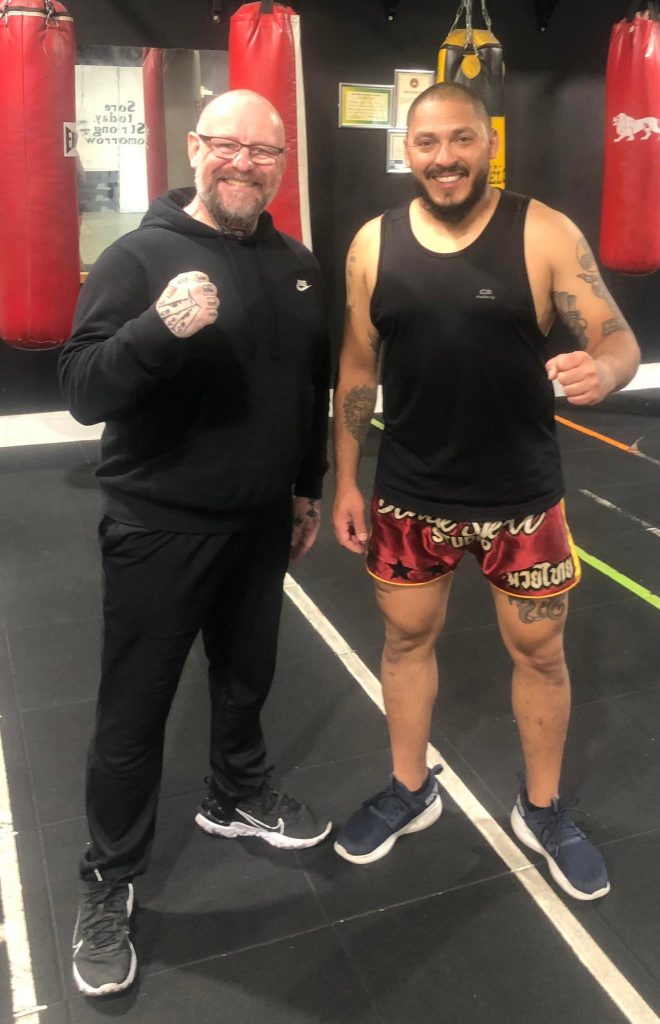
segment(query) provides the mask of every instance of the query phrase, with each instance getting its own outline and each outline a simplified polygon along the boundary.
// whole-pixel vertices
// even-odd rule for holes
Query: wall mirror
[[[186,150],[186,134],[195,124],[204,103],[226,90],[228,77],[227,51],[171,49],[157,51],[131,47],[87,46],[76,49],[76,77],[77,167],[80,226],[81,270],[88,270],[103,250],[117,238],[138,226],[148,206],[148,194],[193,184]]]

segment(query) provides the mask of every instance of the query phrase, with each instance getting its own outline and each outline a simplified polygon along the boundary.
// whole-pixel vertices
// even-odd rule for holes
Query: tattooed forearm
[[[562,320],[566,325],[582,349],[586,349],[588,345],[588,338],[586,332],[588,327],[588,323],[582,315],[581,311],[576,308],[576,296],[565,292],[553,292],[552,297],[556,308]]]
[[[562,595],[545,599],[521,599],[511,596],[509,598],[509,603],[517,608],[520,621],[525,624],[531,624],[544,620],[559,620],[565,612],[566,604],[566,598]]]
[[[359,386],[351,389],[346,395],[343,402],[343,416],[345,425],[350,434],[357,442],[361,448],[366,437],[375,405],[377,393],[377,389],[366,386]]]

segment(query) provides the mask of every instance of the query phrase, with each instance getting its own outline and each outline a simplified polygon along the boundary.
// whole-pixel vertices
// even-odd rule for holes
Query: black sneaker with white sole
[[[260,789],[253,794],[242,798],[234,804],[227,802],[227,798],[218,794],[211,778],[205,780],[209,786],[208,794],[199,808],[195,820],[199,827],[209,834],[226,838],[247,837],[257,837],[278,848],[290,849],[313,847],[326,838],[332,827],[332,822],[319,823],[313,813],[306,805],[295,800],[282,791],[271,787],[268,775]]]
[[[578,900],[591,901],[607,895],[610,890],[607,869],[602,855],[573,820],[571,813],[572,807],[562,805],[558,799],[553,800],[549,807],[532,810],[528,805],[524,783],[511,814],[511,824],[514,834],[525,846],[545,856],[552,877],[565,893]]]
[[[100,996],[109,995],[126,990],[134,981],[137,969],[137,957],[129,936],[129,922],[134,900],[132,883],[124,881],[99,881],[83,881],[78,914],[73,937],[73,977],[78,990],[88,996]]]
[[[421,792],[411,792],[393,776],[387,788],[369,799],[350,817],[340,832],[334,844],[334,850],[341,857],[355,864],[368,864],[380,859],[389,853],[399,837],[425,829],[431,825],[440,817],[442,806],[436,775],[441,771],[441,766],[437,766],[428,773],[426,782]]]

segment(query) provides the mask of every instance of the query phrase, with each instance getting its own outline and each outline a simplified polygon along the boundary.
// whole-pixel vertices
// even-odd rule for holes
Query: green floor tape
[[[654,607],[660,610],[660,597],[659,597],[607,564],[578,547],[577,550],[580,559],[610,578],[614,581]]]

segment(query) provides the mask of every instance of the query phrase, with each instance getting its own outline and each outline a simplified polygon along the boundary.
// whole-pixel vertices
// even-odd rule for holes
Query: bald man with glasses
[[[140,227],[111,245],[96,262],[81,293],[72,336],[61,356],[60,379],[68,408],[82,424],[105,422],[98,476],[103,501],[99,533],[103,564],[103,653],[96,725],[88,759],[86,793],[90,842],[80,864],[81,898],[74,935],[73,972],[78,990],[91,997],[120,992],[133,984],[138,960],[129,936],[134,877],[147,869],[156,822],[166,720],[191,644],[201,630],[208,663],[210,698],[210,775],[194,820],[209,836],[257,837],[276,847],[296,849],[319,844],[331,828],[272,781],[259,719],[274,673],[284,574],[289,561],[310,549],[318,532],[322,478],[325,472],[329,361],[322,282],[317,262],[305,246],[277,231],[265,209],[280,187],[285,159],[284,129],[278,113],[262,96],[234,90],[208,104],[187,144],[196,187],[171,192],[153,202]]]

